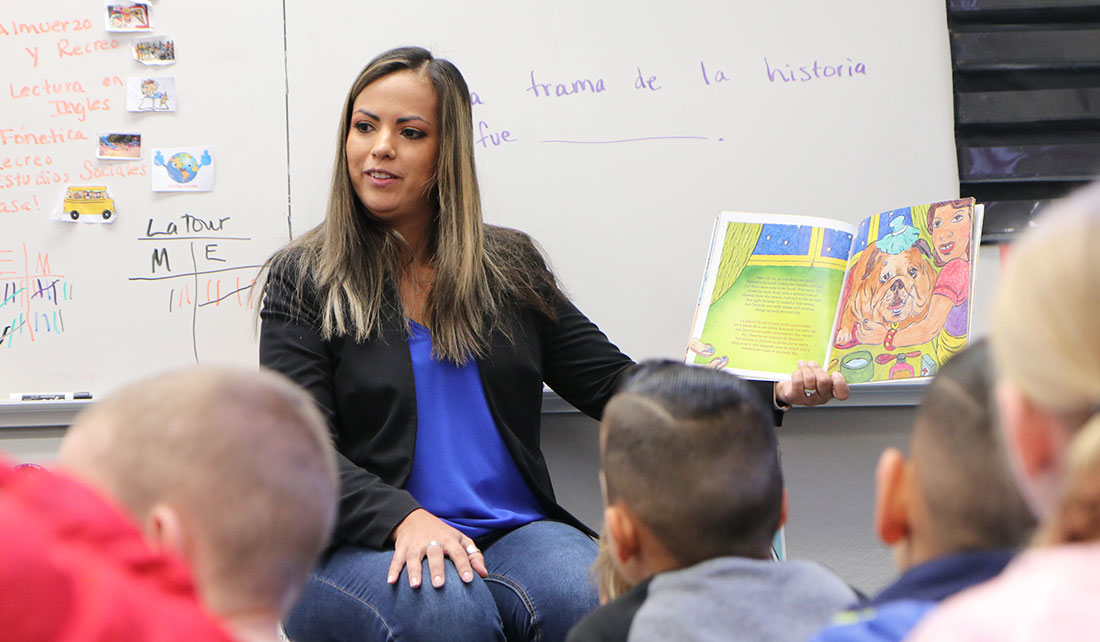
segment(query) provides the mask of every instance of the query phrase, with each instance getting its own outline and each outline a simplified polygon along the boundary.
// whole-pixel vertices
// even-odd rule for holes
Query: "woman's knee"
[[[500,615],[496,604],[484,581],[476,577],[471,583],[464,583],[448,562],[445,585],[438,589],[426,584],[418,589],[408,589],[410,599],[402,601],[409,606],[401,621],[394,623],[394,640],[504,640]]]
[[[336,639],[387,642],[394,638],[388,621],[368,600],[315,574],[310,577],[298,600],[284,621],[284,628],[289,638],[297,642],[307,642]]]
[[[498,608],[484,582],[479,577],[469,584],[463,583],[453,565],[448,562],[444,587],[437,589],[428,584],[416,589],[409,587],[407,573],[403,572],[394,585],[384,584],[369,592],[351,590],[314,574],[286,622],[287,633],[294,642],[329,639],[398,642],[449,640],[504,640]]]

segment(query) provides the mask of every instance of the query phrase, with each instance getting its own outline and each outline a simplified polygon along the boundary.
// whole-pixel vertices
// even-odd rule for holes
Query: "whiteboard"
[[[59,0],[50,2],[6,3],[0,22],[0,57],[4,62],[0,108],[0,324],[0,401],[13,392],[74,391],[106,392],[119,384],[167,368],[195,362],[254,364],[257,360],[248,289],[259,263],[288,238],[285,87],[282,8],[275,3],[227,3],[210,0],[152,3],[153,28],[175,39],[178,62],[165,67],[147,67],[134,59],[129,46],[137,35],[105,31],[105,2]],[[216,189],[207,193],[153,193],[151,179],[153,148],[200,146],[213,152]],[[112,225],[50,221],[49,213],[68,184],[107,186],[118,210]],[[127,77],[175,76],[179,102],[175,113],[127,112],[125,97]],[[105,132],[140,132],[143,136],[142,160],[96,160],[97,134]]]
[[[793,213],[855,221],[881,210],[958,196],[949,50],[944,3],[893,0],[640,3],[567,0],[551,3],[530,0],[412,1],[384,9],[373,3],[345,3],[335,13],[316,11],[315,3],[286,0],[292,222],[295,235],[317,224],[322,218],[343,95],[365,62],[388,47],[422,45],[459,66],[475,95],[474,120],[478,167],[487,221],[528,231],[544,247],[558,276],[579,307],[633,358],[680,357],[687,343],[715,215],[724,210]]]
[[[151,2],[155,32],[175,38],[179,61],[165,68],[148,68],[133,60],[128,48],[135,35],[106,33],[101,1],[58,0],[47,3],[9,3],[0,19],[0,51],[6,66],[0,89],[0,270],[0,328],[19,326],[0,342],[0,401],[10,392],[91,390],[98,394],[156,371],[193,362],[255,364],[256,341],[247,289],[258,265],[277,247],[321,221],[344,93],[365,61],[389,47],[416,43],[456,62],[475,93],[477,158],[487,220],[527,231],[542,244],[568,293],[633,358],[678,357],[689,334],[714,218],[722,210],[783,212],[855,220],[873,212],[957,195],[948,40],[943,3],[872,0],[665,3],[412,0],[396,5],[360,2]],[[216,157],[214,192],[154,193],[151,186],[153,148],[208,145]],[[113,225],[51,222],[48,213],[67,182],[106,167],[131,175],[103,177],[118,205]],[[129,113],[123,104],[127,77],[174,75],[179,102],[176,113]],[[141,131],[145,156],[140,162],[95,160],[94,136],[106,131]],[[185,232],[186,215],[222,226]],[[36,183],[48,155],[50,171],[70,177]],[[27,133],[44,133],[49,143],[28,142]],[[33,89],[58,83],[56,95]]]

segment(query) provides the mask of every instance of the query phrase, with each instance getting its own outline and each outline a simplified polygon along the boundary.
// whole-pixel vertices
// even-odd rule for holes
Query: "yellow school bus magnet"
[[[68,185],[65,191],[51,215],[51,219],[75,222],[104,223],[113,223],[117,214],[116,204],[111,195],[110,191],[106,185]]]

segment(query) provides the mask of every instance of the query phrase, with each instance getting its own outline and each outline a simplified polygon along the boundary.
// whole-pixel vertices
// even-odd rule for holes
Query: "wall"
[[[323,213],[341,100],[360,68],[374,55],[394,45],[420,44],[457,63],[475,95],[474,121],[477,158],[487,220],[527,231],[542,243],[564,285],[582,309],[628,353],[637,358],[682,355],[689,334],[715,215],[724,210],[818,215],[854,222],[878,211],[957,196],[949,56],[944,3],[864,0],[739,2],[687,2],[670,5],[564,0],[550,4],[526,0],[444,3],[415,0],[403,3],[401,11],[377,11],[372,3],[349,4],[334,15],[305,2],[287,0],[287,70],[292,216],[295,234],[318,223]]]
[[[0,11],[0,57],[5,63],[0,89],[0,337],[0,400],[15,392],[74,391],[106,392],[118,384],[162,369],[200,361],[255,365],[256,350],[251,328],[250,286],[258,264],[288,238],[285,79],[282,63],[282,10],[277,3],[163,2],[151,4],[154,32],[175,38],[176,64],[150,68],[134,60],[130,47],[136,35],[105,31],[105,3],[60,0],[46,3],[6,3]],[[215,165],[200,168],[198,176],[214,175],[214,191],[204,193],[152,192],[152,177],[166,170],[154,163],[154,149],[196,145],[210,152]],[[106,185],[117,210],[110,224],[50,220],[51,211],[69,185]],[[127,79],[174,76],[176,112],[130,112],[125,109]],[[142,133],[141,160],[100,160],[95,157],[99,133]]]

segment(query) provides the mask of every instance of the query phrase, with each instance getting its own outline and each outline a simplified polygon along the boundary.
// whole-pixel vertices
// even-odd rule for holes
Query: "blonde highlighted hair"
[[[555,280],[529,238],[517,232],[484,226],[475,164],[470,92],[456,65],[416,46],[388,50],[367,63],[350,88],[342,108],[328,208],[323,222],[272,257],[262,271],[256,285],[266,294],[267,274],[275,262],[288,260],[295,269],[299,293],[307,283],[319,289],[322,305],[319,328],[324,339],[347,334],[362,342],[377,333],[384,305],[402,306],[396,292],[398,279],[409,258],[408,245],[400,235],[373,216],[357,198],[349,176],[345,147],[355,99],[369,84],[392,73],[409,72],[424,75],[434,86],[439,106],[439,154],[429,196],[436,208],[428,241],[435,276],[426,304],[425,317],[431,329],[435,357],[459,363],[485,353],[489,333],[496,325],[505,301],[518,301],[554,317],[554,296],[560,294]]]
[[[1095,183],[1054,204],[1021,239],[1013,249],[999,286],[992,316],[991,341],[1000,376],[1013,384],[1030,402],[1061,418],[1063,423],[1074,435],[1067,454],[1067,470],[1058,508],[1045,525],[1037,541],[1048,544],[1100,539],[1100,322],[1100,183]]]
[[[1071,442],[1067,460],[1067,475],[1062,494],[1057,507],[1037,536],[1036,541],[1037,545],[1051,545],[1100,540],[1100,418],[1093,417]]]
[[[1014,246],[999,285],[992,315],[991,340],[999,373],[1039,406],[1070,419],[1073,426],[1080,426],[1100,400],[1100,259],[1100,186],[1099,182],[1058,202]]]
[[[632,586],[617,568],[614,563],[610,537],[605,528],[600,532],[597,556],[589,570],[597,589],[599,604],[605,604],[616,599],[628,591]]]

